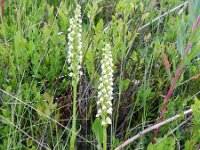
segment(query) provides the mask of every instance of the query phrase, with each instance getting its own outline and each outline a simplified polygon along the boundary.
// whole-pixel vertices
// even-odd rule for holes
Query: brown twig
[[[120,150],[124,148],[126,146],[142,136],[143,135],[147,133],[151,132],[151,131],[156,129],[173,121],[177,119],[183,115],[180,114],[178,114],[164,121],[158,123],[148,128],[147,128],[144,130],[140,132],[134,136],[124,142],[119,146],[114,150]],[[186,111],[185,110],[184,115],[186,115],[191,114],[192,112],[192,110],[190,109]]]
[[[189,79],[181,83],[181,85],[182,85],[190,81],[198,79],[200,76],[200,72],[198,73],[197,74],[193,76]]]

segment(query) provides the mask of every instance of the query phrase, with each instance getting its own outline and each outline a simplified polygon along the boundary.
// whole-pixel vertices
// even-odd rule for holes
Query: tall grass
[[[115,149],[123,142],[158,122],[158,118],[166,119],[174,116],[178,113],[182,114],[192,106],[194,116],[193,120],[182,118],[161,127],[157,136],[157,144],[151,145],[154,134],[150,131],[131,142],[124,148],[131,149],[160,149],[167,146],[172,149],[190,149],[198,148],[199,138],[195,131],[199,131],[198,120],[198,113],[199,85],[200,81],[199,36],[198,18],[200,14],[199,9],[199,1],[195,0],[187,2],[180,0],[171,0],[153,1],[153,7],[151,0],[145,1],[122,0],[76,1],[81,3],[82,35],[82,50],[83,54],[81,66],[83,73],[79,80],[72,83],[73,79],[67,75],[70,75],[69,50],[68,39],[70,23],[70,18],[74,16],[75,1],[63,0],[59,1],[51,0],[30,1],[26,0],[8,0],[1,3],[0,48],[0,149],[69,149],[71,140],[71,149],[101,149],[104,144],[104,149]],[[112,104],[113,112],[111,118],[112,124],[103,129],[96,119],[96,114],[99,108],[97,105],[99,80],[102,76],[100,67],[103,54],[102,50],[106,43],[110,43],[114,66],[113,81],[113,97]],[[187,47],[186,41],[190,41],[192,45]],[[187,49],[187,55],[183,55],[183,49]],[[80,132],[76,131],[80,126]]]

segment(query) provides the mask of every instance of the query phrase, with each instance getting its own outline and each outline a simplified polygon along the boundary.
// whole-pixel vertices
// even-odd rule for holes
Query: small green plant
[[[183,0],[150,0],[146,1],[134,0],[98,0],[94,1],[88,0],[37,0],[33,1],[27,0],[2,0],[0,14],[0,132],[0,149],[56,149],[60,150],[77,149],[100,150],[104,149],[113,150],[117,148],[124,149],[199,149],[200,137],[199,125],[200,73],[200,0],[190,0],[183,2]],[[161,111],[163,115],[163,122],[180,114],[180,118],[161,126],[155,126]],[[154,127],[160,128],[156,144],[152,144]],[[193,105],[186,117],[182,117],[183,112]],[[78,131],[78,124],[81,124],[81,132]],[[83,70],[85,75],[81,75]],[[195,96],[197,100],[193,101]]]
[[[104,49],[103,50],[103,57],[101,61],[101,71],[102,71],[100,79],[100,83],[98,87],[99,93],[98,91],[98,96],[97,107],[98,111],[96,117],[99,117],[101,120],[101,124],[103,127],[103,149],[106,150],[107,150],[107,126],[112,123],[111,119],[112,111],[113,111],[112,106],[113,92],[113,66],[112,59],[111,48],[109,44],[106,44]]]
[[[187,140],[185,144],[185,150],[199,149],[198,148],[198,146],[200,142],[200,101],[196,98],[194,99],[195,103],[191,106],[193,114],[194,114],[194,119],[193,117],[192,121],[194,125],[191,131],[190,140]]]
[[[158,143],[153,145],[152,143],[149,144],[147,148],[147,150],[174,150],[175,148],[175,139],[172,137],[165,137],[159,141],[158,142]]]
[[[69,74],[70,77],[72,77],[73,95],[73,107],[72,126],[72,133],[70,141],[70,149],[73,150],[75,149],[75,141],[77,132],[76,129],[76,123],[77,115],[76,117],[77,110],[76,112],[77,102],[77,87],[80,77],[82,74],[81,70],[80,72],[82,60],[82,45],[81,38],[82,28],[81,23],[82,25],[81,14],[81,6],[79,5],[78,4],[75,10],[75,17],[70,19],[70,26],[68,30],[69,31],[68,38],[68,62],[70,65],[69,70],[71,71]]]

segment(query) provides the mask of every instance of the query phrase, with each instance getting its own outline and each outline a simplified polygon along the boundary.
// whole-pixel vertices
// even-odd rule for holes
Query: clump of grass
[[[145,149],[155,149],[159,148],[174,149],[175,145],[180,149],[195,149],[199,144],[198,124],[199,108],[199,88],[200,74],[199,43],[200,5],[199,0],[184,2],[180,0],[156,1],[152,1],[152,7],[150,1],[146,2],[128,0],[94,1],[85,0],[81,1],[45,1],[9,0],[1,0],[1,4],[0,61],[1,70],[0,75],[0,115],[1,119],[0,128],[0,149],[103,149]],[[153,133],[149,132],[161,127],[156,144],[151,144]],[[158,116],[159,107],[161,111],[160,122],[152,126]],[[192,99],[197,96],[197,100],[190,110],[184,111],[193,103]],[[115,74],[112,75],[112,57],[115,65]],[[81,123],[82,132],[78,131],[77,123]],[[80,83],[81,70],[85,71]],[[66,47],[66,36],[68,32],[68,45]],[[162,97],[166,98],[165,103],[161,103]],[[112,43],[112,48],[107,44],[103,42]],[[187,50],[184,54],[187,45],[186,41],[189,41]],[[75,7],[77,2],[83,5]],[[71,11],[75,15],[70,19]],[[101,65],[101,74],[97,74]],[[183,125],[188,122],[193,126]],[[99,66],[99,58],[103,59]],[[183,114],[187,115],[183,122]],[[83,49],[81,39],[84,39]],[[65,60],[69,65],[67,70]],[[82,48],[84,53],[82,62]],[[161,64],[163,58],[165,66]],[[94,96],[98,90],[98,97]],[[190,121],[192,117],[194,112],[194,119]],[[64,49],[68,50],[67,56]],[[97,83],[100,88],[95,88]],[[175,138],[171,137],[172,131]],[[97,115],[94,110],[98,110]],[[69,27],[68,31],[65,26]]]
[[[181,60],[179,67],[176,72],[175,75],[175,76],[172,81],[169,89],[165,98],[164,103],[162,107],[160,115],[159,122],[162,121],[163,118],[166,112],[168,104],[171,98],[177,82],[178,82],[179,79],[182,74],[184,67],[184,61],[187,55],[189,54],[192,47],[192,42],[189,41],[186,48],[185,52]],[[192,31],[193,34],[195,30],[196,30],[200,23],[200,18],[199,16],[196,22],[193,26]],[[154,134],[155,134],[153,141],[153,143],[156,143],[156,137],[158,136],[159,128],[156,129]],[[170,67],[165,67],[168,68]]]

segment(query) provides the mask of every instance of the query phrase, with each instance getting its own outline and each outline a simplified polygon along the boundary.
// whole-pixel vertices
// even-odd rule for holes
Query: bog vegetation
[[[31,150],[45,149],[58,150],[76,149],[99,150],[103,149],[116,150],[123,149],[174,150],[178,149],[193,150],[200,149],[200,23],[200,0],[194,0],[108,0],[32,0],[1,0],[0,27],[0,149]]]

